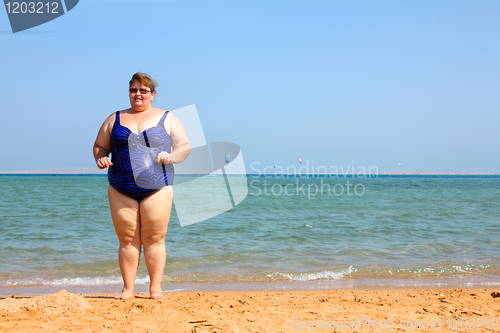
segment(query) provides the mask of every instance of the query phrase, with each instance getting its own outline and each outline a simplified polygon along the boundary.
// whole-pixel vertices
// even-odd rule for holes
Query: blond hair
[[[152,90],[150,91],[155,93],[155,89],[158,85],[154,79],[149,75],[145,73],[137,72],[132,77],[132,78],[129,83],[129,88],[130,88],[134,81],[138,81],[140,84],[145,86]]]

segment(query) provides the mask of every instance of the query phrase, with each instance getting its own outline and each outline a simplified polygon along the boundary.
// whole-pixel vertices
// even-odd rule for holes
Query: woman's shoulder
[[[113,118],[113,121],[115,117],[115,113],[113,113],[110,115],[104,120],[103,125],[106,125],[107,126]]]
[[[121,117],[119,116],[132,114],[132,112],[130,108],[125,109],[116,111],[115,111],[109,115],[109,116],[106,120],[106,122],[111,122],[109,123],[114,124],[115,120],[120,118]]]
[[[175,115],[175,114],[170,111],[166,110],[161,110],[162,112],[165,116],[165,123],[170,122],[178,122],[179,120]]]
[[[111,117],[115,117],[116,114],[131,114],[132,112],[131,108],[129,108],[125,109],[116,111],[111,114]]]
[[[179,118],[173,113],[170,111],[165,111],[163,112],[167,114],[166,115],[164,123],[165,125],[169,125],[169,127],[174,126],[174,127],[178,125],[180,122]]]
[[[121,110],[118,110],[111,113],[106,120],[113,120],[113,122],[116,118],[118,114],[119,115],[131,113],[130,110],[131,109],[125,109]]]
[[[108,130],[108,131],[110,134],[113,128],[117,115],[117,113],[119,113],[126,110],[121,110],[123,111],[116,111],[110,114],[106,119],[103,124],[103,127]]]

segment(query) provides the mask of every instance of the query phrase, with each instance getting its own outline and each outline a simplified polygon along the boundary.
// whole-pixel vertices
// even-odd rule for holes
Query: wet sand
[[[358,332],[370,331],[427,332],[500,332],[500,291],[495,289],[377,289],[373,290],[274,291],[166,292],[164,300],[150,300],[147,294],[138,294],[136,299],[126,300],[115,300],[113,294],[78,295],[62,290],[54,295],[0,297],[0,332],[237,332],[295,332],[299,331]]]

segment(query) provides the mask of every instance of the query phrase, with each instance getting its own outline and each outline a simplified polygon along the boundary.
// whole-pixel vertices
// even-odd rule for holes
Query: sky
[[[23,32],[12,33],[6,11],[0,10],[1,115],[3,139],[0,144],[0,171],[95,167],[91,148],[101,124],[112,112],[129,107],[128,82],[136,71],[151,74],[159,83],[154,106],[170,111],[195,103],[207,142],[232,142],[240,146],[248,173],[262,172],[266,166],[299,167],[298,158],[313,171],[311,167],[371,169],[381,172],[437,172],[500,173],[500,1],[437,1],[227,0],[82,0],[71,11],[54,20]]]

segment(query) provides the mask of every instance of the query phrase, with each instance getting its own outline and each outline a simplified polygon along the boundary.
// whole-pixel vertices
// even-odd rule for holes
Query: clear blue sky
[[[297,166],[297,157],[316,166],[377,166],[380,172],[500,172],[500,1],[362,1],[228,0],[128,1],[82,0],[73,10],[57,19],[24,32],[12,34],[5,9],[0,11],[1,104],[2,130],[0,171],[94,166],[92,146],[99,127],[110,113],[129,106],[127,89],[130,76],[138,70],[151,74],[159,83],[155,107],[171,110],[196,103],[207,141],[229,141],[241,146],[248,172],[252,162],[260,162],[260,169],[267,165]]]

